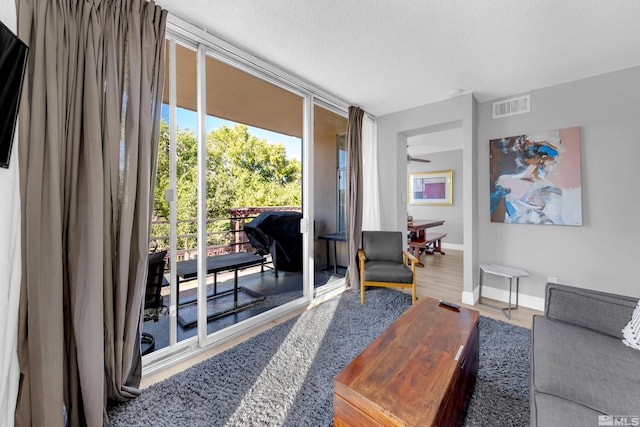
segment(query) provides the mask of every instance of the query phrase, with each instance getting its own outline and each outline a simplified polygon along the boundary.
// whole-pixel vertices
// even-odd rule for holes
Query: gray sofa
[[[530,404],[530,425],[544,427],[563,426],[599,426],[599,415],[640,416],[640,352],[623,344],[621,331],[630,320],[638,298],[599,292],[557,284],[546,283],[545,316],[534,316],[532,333]]]

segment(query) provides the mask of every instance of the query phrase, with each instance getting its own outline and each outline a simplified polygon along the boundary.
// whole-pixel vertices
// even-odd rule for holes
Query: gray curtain
[[[19,36],[29,45],[29,64],[23,92],[19,128],[20,181],[22,220],[22,277],[18,340],[21,377],[15,424],[19,426],[62,425],[65,418],[70,426],[107,424],[106,400],[124,400],[138,395],[141,366],[140,343],[140,319],[147,265],[149,226],[153,193],[163,79],[166,12],[152,2],[133,0],[16,0]]]
[[[350,106],[348,113],[347,136],[347,181],[346,185],[347,235],[347,239],[349,262],[346,277],[346,282],[348,286],[355,289],[359,289],[359,275],[357,262],[355,262],[360,244],[362,228],[362,130],[364,111],[358,107]]]

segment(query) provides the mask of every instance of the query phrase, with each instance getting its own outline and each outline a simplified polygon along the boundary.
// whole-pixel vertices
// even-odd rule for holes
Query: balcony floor
[[[239,272],[238,285],[265,296],[265,300],[240,310],[209,321],[206,328],[208,334],[218,331],[293,300],[303,296],[302,272],[287,272],[279,271],[276,279],[274,270],[266,267],[262,273],[259,266]],[[155,342],[155,351],[169,345],[169,323],[170,319],[166,311],[159,316],[158,321],[148,320],[143,323],[143,332],[153,335]],[[315,276],[315,288],[343,279],[343,276],[332,274],[332,271],[321,271],[317,270]],[[193,280],[188,282],[181,282],[180,302],[195,298],[197,291],[197,281]],[[233,288],[233,273],[218,274],[218,293]],[[197,327],[184,328],[177,321],[177,340],[180,341],[197,335]],[[164,306],[169,307],[169,295],[164,295]],[[208,295],[213,293],[211,281],[209,276]]]

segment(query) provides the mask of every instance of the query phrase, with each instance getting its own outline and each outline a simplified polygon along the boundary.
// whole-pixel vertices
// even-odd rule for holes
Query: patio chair
[[[159,319],[159,316],[165,307],[163,303],[163,299],[161,294],[161,290],[164,280],[165,259],[167,251],[150,253],[148,259],[148,274],[145,292],[144,309],[144,321],[152,320],[156,323]],[[155,340],[152,334],[143,331],[141,339],[143,346],[142,355],[148,354],[155,349]]]

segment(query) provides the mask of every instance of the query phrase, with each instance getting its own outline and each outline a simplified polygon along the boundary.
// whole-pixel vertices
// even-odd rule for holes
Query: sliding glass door
[[[166,252],[162,304],[153,317],[145,316],[143,331],[155,337],[155,346],[145,359],[145,363],[160,360],[176,352],[204,346],[217,339],[265,318],[265,312],[273,312],[311,293],[304,290],[312,286],[304,272],[312,251],[303,247],[304,218],[307,214],[303,206],[303,159],[305,103],[309,96],[257,72],[203,45],[193,45],[177,39],[167,41],[166,78],[150,247],[150,252]]]
[[[212,334],[231,326],[256,317],[304,296],[303,236],[300,227],[304,212],[302,195],[303,171],[302,151],[303,145],[303,96],[282,85],[267,80],[259,74],[213,50],[207,50],[205,62],[205,111],[207,160],[206,167],[207,256],[223,259],[229,254],[249,254],[263,258],[264,264],[242,269],[229,268],[218,275],[218,293],[234,289],[239,306],[234,303],[232,312],[223,306],[218,310],[215,297],[208,297],[206,317],[200,317],[201,322],[207,322],[207,334]],[[206,286],[211,289],[212,277],[208,278]]]
[[[184,309],[181,313],[178,308],[196,300],[197,289],[194,283],[179,283],[176,271],[178,263],[197,257],[198,237],[197,216],[198,146],[196,113],[190,109],[189,100],[195,98],[197,93],[197,51],[195,47],[168,41],[166,49],[165,78],[156,182],[149,249],[151,253],[158,252],[165,253],[165,268],[160,307],[145,307],[145,319],[142,330],[153,337],[154,344],[152,349],[143,347],[143,351],[152,352],[169,347],[195,335],[178,326],[179,316],[190,315]]]

